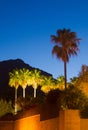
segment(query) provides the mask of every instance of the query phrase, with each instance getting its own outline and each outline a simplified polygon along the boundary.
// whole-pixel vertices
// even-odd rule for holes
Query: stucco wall
[[[88,119],[82,119],[81,118],[80,123],[81,130],[88,130]]]
[[[59,122],[58,123],[59,119],[60,118],[54,118],[52,119],[51,119],[43,121],[40,122],[40,130],[58,130],[58,126]]]
[[[64,111],[60,111],[59,116],[59,130],[80,130],[80,120],[79,111],[77,110],[73,111],[75,110],[64,110],[66,111],[62,110]]]
[[[40,130],[40,115],[39,114],[34,116],[24,118],[22,119],[16,120],[14,123],[14,130]]]

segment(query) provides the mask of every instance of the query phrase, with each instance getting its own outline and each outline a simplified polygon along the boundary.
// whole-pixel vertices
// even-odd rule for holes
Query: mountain
[[[9,87],[8,83],[9,81],[9,72],[13,71],[12,70],[17,68],[18,69],[22,68],[26,68],[30,70],[37,69],[41,71],[41,74],[48,76],[52,76],[52,75],[44,71],[37,68],[35,68],[31,66],[28,64],[24,63],[24,61],[20,59],[14,59],[16,60],[11,59],[9,60],[1,61],[0,64],[0,97],[4,97],[8,98],[10,96],[11,97],[10,93],[11,95],[13,91],[14,94],[13,90],[14,88]]]

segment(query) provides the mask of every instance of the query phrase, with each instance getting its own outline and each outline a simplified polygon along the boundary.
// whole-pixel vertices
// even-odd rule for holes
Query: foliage
[[[34,88],[34,97],[36,97],[36,91],[39,85],[41,85],[43,80],[41,73],[42,72],[36,69],[32,70],[34,71],[31,71],[30,79],[32,87]]]
[[[15,69],[11,72],[9,72],[9,84],[11,87],[15,87],[17,89],[18,88],[20,83],[19,70],[17,69]]]
[[[79,79],[79,77],[72,77],[74,78],[70,78],[70,83],[74,85],[76,85]]]
[[[19,73],[19,69],[15,69],[11,72],[9,72],[9,78],[10,76],[9,81],[10,88],[11,87],[15,87],[15,113],[17,113],[17,107],[16,103],[17,99],[17,90],[20,84],[20,78]]]
[[[19,97],[17,100],[17,105],[19,109],[19,111],[29,109],[35,107],[39,104],[43,103],[44,101],[44,96],[43,98],[37,97],[36,98],[28,96],[29,97],[23,98],[24,97]]]
[[[86,96],[82,93],[82,91],[72,85],[70,85],[70,86],[61,92],[60,97],[58,100],[58,105],[60,109],[77,109],[82,110],[80,109],[84,108],[85,104],[86,99],[87,100]]]
[[[53,76],[43,76],[44,79],[42,85],[41,90],[45,93],[47,94],[48,93],[52,90],[55,89],[56,85],[55,84],[55,80],[51,77]]]
[[[22,86],[23,90],[23,96],[25,99],[25,90],[28,85],[30,86],[31,84],[30,79],[31,71],[28,70],[30,69],[23,68],[18,70],[20,71],[19,72],[20,84],[18,85]]]
[[[26,109],[30,107],[30,97],[26,98],[20,97],[17,99],[17,105],[19,109],[19,111],[22,110]]]
[[[30,69],[23,68],[21,69],[19,69],[19,74],[21,82],[20,80],[20,86],[23,86],[21,87],[26,88],[27,85],[30,85],[30,79],[31,71],[28,70]]]
[[[57,101],[60,95],[61,91],[58,89],[54,90],[51,90],[46,96],[46,101],[49,103],[57,103]]]
[[[85,105],[80,111],[81,118],[88,118],[88,98],[86,102],[85,100]]]
[[[31,106],[34,106],[44,103],[45,99],[46,98],[42,96],[42,99],[41,97],[31,98],[30,103]]]
[[[62,75],[58,77],[57,80],[57,88],[59,88],[61,90],[65,89],[65,85],[64,84],[65,80],[64,75],[63,77]]]
[[[72,84],[73,84],[79,88],[87,95],[87,92],[88,88],[87,90],[88,86],[87,88],[88,84],[88,66],[84,65],[82,65],[81,70],[78,77],[74,77],[70,79]]]
[[[7,102],[6,100],[0,99],[0,117],[3,116],[8,113],[12,113],[13,115],[14,111],[14,108],[12,106],[12,102],[11,101]]]
[[[88,82],[88,66],[84,65],[82,65],[81,70],[81,72],[79,74],[79,78],[80,82]]]
[[[74,77],[70,79],[72,84],[73,84],[80,89],[81,89],[81,90],[88,98],[88,66],[84,65],[82,65],[81,70],[79,74],[79,77]]]
[[[11,87],[15,87],[17,90],[20,85],[23,89],[23,96],[25,99],[25,87],[26,89],[27,85],[31,85],[30,81],[30,77],[31,71],[28,70],[30,69],[23,68],[19,69],[15,69],[11,72],[9,73],[10,79],[9,80],[9,84]]]
[[[54,35],[51,36],[53,43],[54,41],[55,46],[53,48],[52,52],[54,55],[55,53],[58,59],[59,57],[62,61],[67,62],[68,62],[70,57],[72,56],[70,55],[77,55],[77,53],[79,49],[78,50],[78,45],[80,40],[81,39],[77,38],[77,36],[75,32],[71,32],[70,29],[66,29],[60,30],[62,29],[58,30],[57,31],[57,35],[56,36]]]

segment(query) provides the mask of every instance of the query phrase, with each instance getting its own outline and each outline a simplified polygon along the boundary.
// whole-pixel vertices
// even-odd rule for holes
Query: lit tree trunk
[[[34,83],[34,98],[36,98],[36,95],[37,85],[38,84]]]
[[[34,87],[34,98],[36,98],[36,87]]]
[[[17,88],[15,88],[15,114],[17,114]]]
[[[67,86],[67,66],[65,65],[67,65],[65,61],[64,63],[64,71],[65,83],[65,90]]]
[[[23,87],[23,98],[25,98],[25,87]]]

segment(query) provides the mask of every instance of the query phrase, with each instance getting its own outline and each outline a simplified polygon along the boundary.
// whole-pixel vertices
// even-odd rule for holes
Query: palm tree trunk
[[[67,65],[65,61],[64,64],[64,71],[65,83],[65,90],[67,87],[67,66],[65,65]]]
[[[34,98],[36,98],[36,87],[34,87]]]
[[[25,98],[25,88],[23,88],[23,98]]]
[[[17,114],[17,88],[15,88],[15,114]]]

